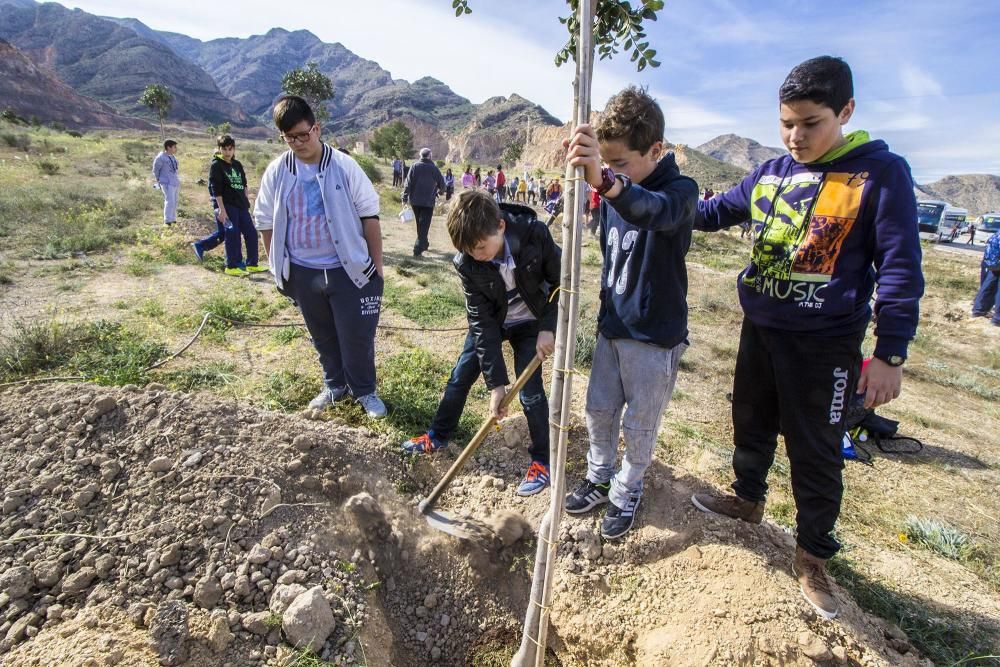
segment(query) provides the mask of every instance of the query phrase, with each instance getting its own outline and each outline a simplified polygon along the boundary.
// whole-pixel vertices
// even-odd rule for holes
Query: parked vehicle
[[[938,242],[951,242],[956,238],[963,228],[967,226],[968,211],[940,200],[920,200],[918,204],[918,219],[919,231],[923,238],[929,238]]]
[[[995,212],[985,214],[978,219],[977,226],[977,230],[992,234],[993,232],[1000,231],[1000,213]]]

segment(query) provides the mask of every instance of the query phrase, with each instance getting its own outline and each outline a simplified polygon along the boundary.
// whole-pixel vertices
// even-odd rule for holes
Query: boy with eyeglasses
[[[374,345],[383,291],[382,244],[379,217],[379,196],[356,160],[322,142],[314,113],[304,98],[289,95],[278,98],[273,111],[274,122],[290,150],[275,159],[264,172],[255,207],[256,227],[261,232],[277,289],[297,302],[323,367],[324,389],[308,404],[311,409],[322,409],[348,394],[354,396],[372,419],[386,416],[386,407],[376,393]]]

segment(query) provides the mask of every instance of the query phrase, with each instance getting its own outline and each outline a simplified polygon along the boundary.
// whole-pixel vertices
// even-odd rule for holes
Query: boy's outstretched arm
[[[697,211],[693,228],[700,231],[708,231],[712,232],[738,225],[751,221],[750,201],[753,188],[758,176],[756,169],[732,189],[707,201],[701,199],[697,203]]]
[[[666,191],[648,191],[633,183],[627,188],[619,180],[603,195],[607,202],[628,222],[638,227],[652,231],[669,232],[690,226],[694,216],[698,194],[698,186],[692,179],[684,178],[671,183]],[[588,123],[575,127],[571,138],[567,143],[569,164],[574,167],[584,167],[584,179],[595,189],[601,186],[603,179],[601,172],[602,166],[597,137],[592,127]]]
[[[921,268],[921,251],[917,223],[916,203],[912,188],[912,178],[905,161],[899,159],[888,166],[882,175],[878,190],[872,194],[876,197],[874,266],[876,270],[877,296],[874,308],[876,343],[873,357],[859,379],[857,394],[865,394],[865,408],[872,408],[887,403],[900,395],[903,367],[890,365],[885,360],[895,357],[906,358],[908,343],[915,336],[919,314],[919,302],[924,290],[924,280]]]

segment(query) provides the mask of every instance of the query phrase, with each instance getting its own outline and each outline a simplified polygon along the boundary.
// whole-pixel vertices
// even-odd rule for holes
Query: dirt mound
[[[300,416],[259,411],[202,394],[188,395],[158,387],[110,389],[84,385],[26,387],[0,392],[0,642],[0,665],[280,665],[309,654],[343,665],[463,665],[479,659],[484,636],[515,636],[527,604],[534,536],[522,533],[518,514],[536,526],[548,497],[516,498],[512,491],[524,468],[524,419],[509,419],[449,491],[443,507],[455,513],[467,510],[502,532],[495,540],[471,545],[430,529],[414,508],[450,462],[448,457],[409,464],[398,456],[395,443],[366,431]],[[558,565],[552,644],[563,665],[840,664],[923,664],[900,631],[864,614],[842,593],[844,618],[824,624],[800,598],[788,568],[792,539],[777,527],[734,524],[698,514],[686,500],[702,483],[654,463],[638,529],[621,544],[601,544],[594,517],[565,520]],[[571,458],[578,473],[586,436],[577,429]]]

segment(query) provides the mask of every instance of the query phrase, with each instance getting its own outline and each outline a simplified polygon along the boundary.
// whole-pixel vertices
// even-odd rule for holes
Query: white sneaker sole
[[[802,597],[816,612],[819,616],[828,621],[833,621],[839,614],[840,610],[839,608],[831,612],[822,608],[817,605],[807,596],[805,591],[801,584],[799,584],[800,593]],[[793,574],[797,579],[799,576],[795,569],[794,560],[791,567]]]
[[[522,497],[528,497],[539,494],[549,488],[551,484],[547,484],[540,487],[535,490],[524,492],[521,491],[520,488],[516,491],[516,495]]]
[[[715,512],[699,502],[696,496],[698,494],[693,494],[691,497],[691,501],[694,506],[699,510],[705,513],[711,514],[717,516],[723,516],[727,518],[733,518],[720,513]]]
[[[578,509],[572,510],[567,507],[563,507],[568,514],[582,514],[588,512],[598,506],[609,502],[609,496],[605,496],[603,497],[592,501],[585,507]]]

